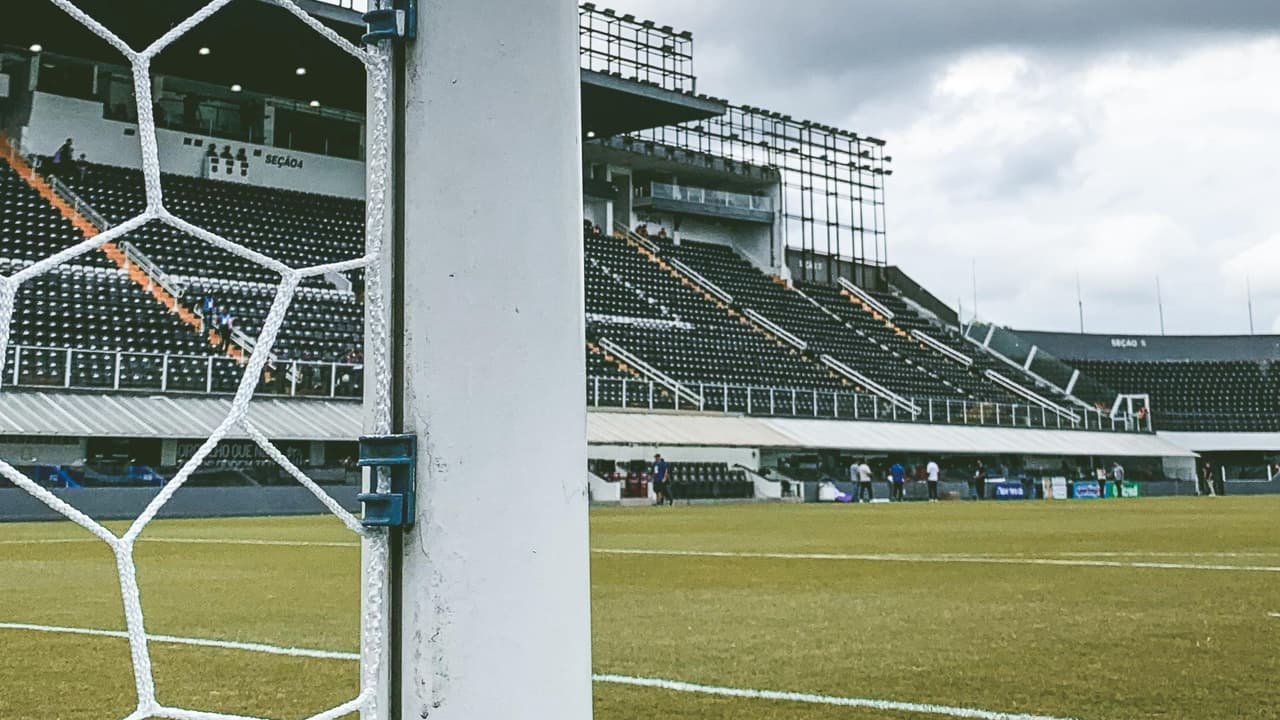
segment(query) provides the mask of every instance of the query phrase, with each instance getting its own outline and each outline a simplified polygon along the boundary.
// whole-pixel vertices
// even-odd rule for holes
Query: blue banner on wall
[[[1001,500],[1024,499],[1026,496],[1025,487],[1020,483],[1000,483],[995,486],[995,493],[994,497]]]
[[[1073,482],[1073,497],[1077,499],[1101,499],[1100,489],[1097,482],[1092,481]]]

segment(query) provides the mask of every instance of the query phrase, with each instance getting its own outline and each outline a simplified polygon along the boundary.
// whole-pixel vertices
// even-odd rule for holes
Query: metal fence
[[[586,394],[589,407],[659,410],[692,410],[773,417],[813,418],[995,427],[1102,431],[1107,432],[1151,432],[1150,417],[1140,420],[1136,418],[1112,419],[1106,411],[1078,409],[1080,420],[1075,422],[1041,406],[938,398],[911,398],[920,411],[913,413],[884,398],[871,394],[842,391],[712,384],[687,384],[702,400],[696,405],[667,391],[665,387],[648,380],[598,377],[587,378]]]
[[[64,348],[18,346],[7,349],[0,378],[0,386],[37,389],[141,391],[168,393],[229,394],[236,392],[245,368],[232,358],[223,356],[70,349]],[[362,365],[333,362],[286,361],[270,365],[259,380],[258,394],[283,397],[360,398],[363,393]]]

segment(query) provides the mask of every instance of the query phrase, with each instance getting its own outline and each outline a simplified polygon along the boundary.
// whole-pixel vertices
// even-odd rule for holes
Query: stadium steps
[[[763,326],[753,321],[746,315],[720,297],[717,293],[703,286],[694,279],[669,263],[660,253],[660,249],[649,240],[637,234],[621,224],[617,224],[616,228],[628,246],[670,275],[682,284],[694,291],[735,320],[751,329],[779,347],[792,352],[798,352],[792,345]],[[866,388],[856,386],[846,378],[831,371],[807,353],[798,353],[819,371],[834,381],[862,392],[871,392]]]
[[[615,357],[594,342],[586,341],[586,351],[589,355],[588,364],[595,360],[599,360],[608,365],[609,370],[617,369],[617,377],[642,381],[646,379],[639,371],[627,364],[619,357]],[[663,397],[670,397],[666,387],[659,387],[657,392],[661,392]]]
[[[902,318],[902,323],[895,322],[843,287],[840,294],[892,329],[896,334],[905,336],[923,350],[949,363],[964,366],[956,358],[911,336],[910,329],[923,331],[933,340],[971,358],[975,363],[975,368],[980,371],[994,370],[1026,390],[1049,401],[1051,405],[1065,411],[1072,405],[1088,408],[1082,401],[1071,396],[1055,392],[1022,369],[998,360],[982,347],[959,347],[937,317],[923,315],[896,294],[879,293],[874,295],[879,302],[888,304],[897,318]],[[1015,398],[1014,402],[1026,402],[1024,398],[1017,395],[1009,395]],[[1050,392],[1058,397],[1047,397],[1045,392]],[[1014,391],[1001,389],[1007,396]],[[931,335],[925,330],[934,330]]]
[[[990,395],[991,389],[981,380],[947,372],[947,368],[917,361],[926,357],[906,336],[900,336],[880,321],[870,320],[871,327],[850,327],[848,318],[840,317],[789,283],[763,272],[751,261],[732,248],[688,240],[678,246],[661,246],[663,254],[675,258],[732,295],[732,304],[745,314],[748,307],[762,314],[786,332],[808,344],[805,353],[811,360],[830,368],[821,358],[828,354],[850,368],[855,368],[881,387],[889,390],[888,395],[845,378],[845,382],[893,402],[895,397],[944,397],[976,399],[981,396],[974,390]]]
[[[57,190],[52,183],[39,175],[14,147],[5,133],[0,132],[0,155],[13,171],[46,201],[86,239],[92,239],[105,230],[105,221],[93,219],[90,214],[81,210],[90,206],[82,200],[69,201],[65,195],[72,194],[69,189]],[[201,333],[202,321],[192,312],[186,308],[138,263],[131,262],[125,250],[116,242],[106,242],[99,247],[100,251],[126,273],[133,283],[178,317],[181,322],[191,327],[197,334]],[[243,348],[232,344],[225,353],[238,362],[247,361],[247,354]],[[219,343],[216,334],[211,328],[204,333],[209,344],[216,347]]]

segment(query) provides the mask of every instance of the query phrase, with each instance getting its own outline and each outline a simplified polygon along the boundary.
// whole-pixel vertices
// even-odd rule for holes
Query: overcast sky
[[[966,316],[972,312],[971,263],[977,263],[979,317],[1013,327],[1076,331],[1076,275],[1080,275],[1087,332],[1159,333],[1155,277],[1162,285],[1166,330],[1173,333],[1247,333],[1246,276],[1252,281],[1256,332],[1280,332],[1280,78],[1280,2],[1271,0],[898,0],[627,0],[616,9],[694,32],[699,91],[884,138],[896,169],[888,187],[889,258],[953,306],[962,299]]]

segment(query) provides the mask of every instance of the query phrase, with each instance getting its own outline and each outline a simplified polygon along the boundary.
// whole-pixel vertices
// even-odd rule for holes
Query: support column
[[[409,47],[406,93],[404,375],[405,429],[419,436],[417,525],[404,542],[402,717],[453,720],[518,717],[524,720],[588,720],[591,716],[590,611],[585,428],[581,157],[578,8],[561,0],[428,0],[420,5],[419,39]]]

